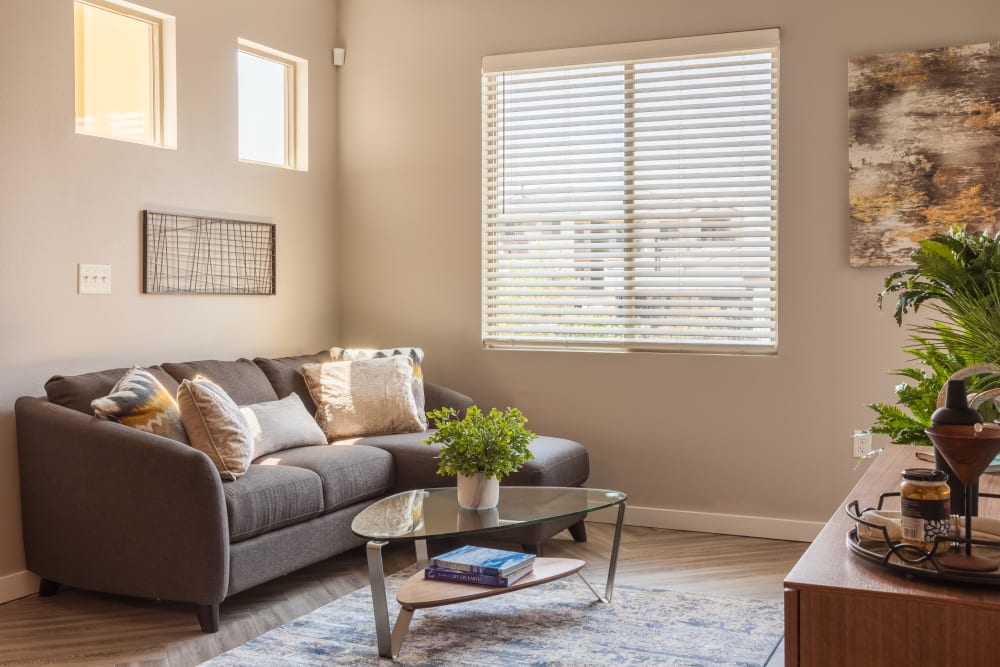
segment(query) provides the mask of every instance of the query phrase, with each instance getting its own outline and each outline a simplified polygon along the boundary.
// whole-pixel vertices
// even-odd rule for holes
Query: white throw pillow
[[[411,387],[418,412],[423,426],[422,430],[427,428],[427,419],[425,411],[425,396],[423,382],[422,365],[424,358],[424,351],[418,347],[402,347],[382,349],[354,348],[346,348],[334,347],[329,350],[332,361],[352,361],[399,356],[409,358],[413,366],[413,379],[411,383]]]
[[[253,459],[284,449],[295,447],[327,444],[327,439],[296,393],[292,393],[281,400],[265,402],[243,406],[240,409],[251,428],[254,444]]]
[[[304,364],[301,369],[309,391],[317,406],[316,420],[328,439],[358,436],[424,431],[426,423],[417,407],[412,391],[413,373],[412,362],[406,357],[397,355],[390,357],[356,361],[336,361],[319,364]]]
[[[254,441],[250,426],[237,405],[222,388],[210,381],[202,378],[184,379],[178,390],[177,398],[182,419],[191,445],[209,456],[223,479],[234,480],[247,471],[253,457]]]

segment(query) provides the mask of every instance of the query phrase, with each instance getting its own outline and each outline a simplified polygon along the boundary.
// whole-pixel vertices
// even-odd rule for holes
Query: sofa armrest
[[[25,557],[28,569],[48,580],[95,591],[214,605],[226,596],[229,574],[228,524],[221,478],[208,457],[186,444],[86,415],[38,398],[22,397],[15,404]]]
[[[465,412],[474,402],[472,398],[454,390],[438,385],[424,382],[425,402],[425,410],[430,411],[444,407],[450,407],[454,409],[459,413],[459,417],[464,417]]]

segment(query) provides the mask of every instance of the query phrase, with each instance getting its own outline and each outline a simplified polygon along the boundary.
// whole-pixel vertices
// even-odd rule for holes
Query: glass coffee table
[[[388,658],[397,656],[415,610],[483,598],[537,585],[576,573],[596,597],[603,602],[611,601],[627,495],[619,491],[574,487],[501,486],[499,506],[491,510],[466,510],[459,507],[455,487],[425,489],[402,492],[376,502],[357,515],[350,526],[355,534],[368,540],[367,553],[379,655]],[[615,506],[619,507],[604,595],[599,594],[579,572],[585,564],[582,560],[566,558],[536,558],[533,572],[507,588],[425,580],[421,569],[428,563],[427,539],[466,537],[578,515]],[[419,570],[397,590],[397,600],[401,607],[395,626],[391,629],[381,549],[391,542],[414,542]]]

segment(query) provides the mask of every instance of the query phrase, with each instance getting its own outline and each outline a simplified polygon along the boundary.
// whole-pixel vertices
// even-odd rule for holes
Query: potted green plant
[[[1000,267],[1000,235],[988,233],[970,233],[960,227],[952,227],[947,234],[935,234],[920,242],[910,259],[914,266],[889,274],[878,300],[880,308],[887,294],[896,294],[895,319],[901,327],[905,313],[926,304],[937,315],[927,324],[910,325],[914,347],[905,351],[921,363],[917,368],[899,369],[893,373],[915,382],[896,386],[899,407],[878,403],[868,405],[879,414],[872,431],[889,434],[893,442],[908,444],[931,444],[924,430],[928,428],[942,388],[949,377],[964,368],[994,368],[1000,364]],[[998,380],[997,373],[989,371],[971,379],[969,389],[984,397],[993,395]],[[966,488],[951,479],[953,503],[961,504]],[[984,402],[979,409],[985,419],[996,417],[996,405]],[[936,466],[955,476],[935,448]]]
[[[516,471],[528,460],[534,458],[528,444],[537,436],[524,426],[527,420],[517,408],[509,408],[504,412],[494,408],[484,415],[478,406],[474,405],[467,409],[464,417],[460,418],[454,408],[443,408],[426,413],[437,429],[424,442],[428,445],[441,445],[437,474],[444,476],[457,475],[458,501],[463,508],[476,510],[496,508],[499,498],[499,482],[504,476]]]
[[[949,376],[960,369],[980,363],[1000,364],[1000,266],[1000,235],[987,233],[971,233],[960,227],[953,227],[945,234],[935,234],[922,241],[910,257],[914,266],[889,274],[877,302],[881,308],[887,294],[897,294],[894,314],[897,324],[902,327],[904,314],[926,304],[938,315],[928,323],[911,326],[913,347],[904,351],[918,361],[917,367],[895,370],[892,374],[912,380],[913,384],[904,383],[897,386],[898,407],[880,403],[868,404],[879,414],[872,431],[888,434],[895,443],[929,445],[929,439],[923,431],[929,426],[939,393]],[[996,375],[970,379],[970,390],[979,393],[998,386]],[[980,406],[985,419],[996,418],[996,409],[990,402]]]
[[[925,431],[931,424],[931,417],[938,406],[938,399],[948,379],[956,372],[974,365],[962,353],[952,348],[948,338],[944,338],[937,344],[921,336],[914,335],[910,337],[914,345],[903,352],[916,360],[916,366],[893,370],[892,374],[911,381],[898,384],[895,388],[897,399],[896,405],[869,402],[868,406],[879,415],[870,430],[874,433],[888,435],[893,443],[931,446],[931,442]],[[976,375],[968,379],[969,392],[976,394],[992,389],[997,386],[997,377],[990,375]],[[1000,417],[995,405],[991,402],[984,402],[978,408],[986,422]]]

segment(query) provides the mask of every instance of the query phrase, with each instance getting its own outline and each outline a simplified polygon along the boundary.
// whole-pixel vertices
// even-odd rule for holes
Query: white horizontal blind
[[[530,347],[703,350],[770,353],[776,351],[777,105],[777,30],[742,33],[752,48],[676,55],[675,39],[640,44],[650,57],[610,62],[600,59],[604,47],[594,48],[593,59],[580,65],[581,49],[572,50],[573,65],[530,67],[532,53],[483,60],[483,340],[486,347]],[[544,52],[538,62],[558,61],[560,52]],[[697,38],[687,38],[685,48],[697,48]],[[518,63],[517,69],[503,67],[504,59]]]

